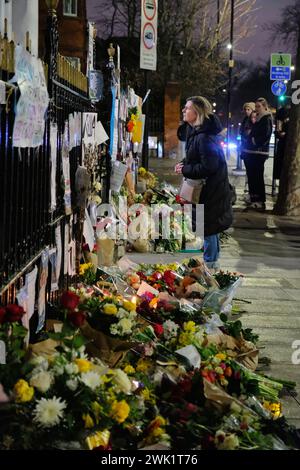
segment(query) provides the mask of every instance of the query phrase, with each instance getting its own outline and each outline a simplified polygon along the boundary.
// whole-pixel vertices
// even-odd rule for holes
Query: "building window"
[[[63,0],[63,15],[68,16],[78,16],[77,5],[77,0]]]
[[[81,63],[80,58],[76,57],[74,57],[66,56],[66,59],[70,62],[73,67],[80,71],[81,69]]]

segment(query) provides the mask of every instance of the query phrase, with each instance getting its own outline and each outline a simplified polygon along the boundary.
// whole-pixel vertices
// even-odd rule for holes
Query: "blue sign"
[[[272,66],[271,69],[271,74],[270,76],[271,80],[290,80],[291,78],[291,69],[290,67],[278,66]]]
[[[287,90],[287,88],[286,84],[282,81],[275,81],[272,85],[271,89],[273,94],[276,96],[281,96],[285,94]]]

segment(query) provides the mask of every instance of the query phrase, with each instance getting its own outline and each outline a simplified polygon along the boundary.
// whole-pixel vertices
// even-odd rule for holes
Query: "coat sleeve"
[[[187,164],[184,164],[182,171],[183,176],[190,179],[199,179],[206,178],[216,173],[219,167],[220,158],[220,154],[215,144],[205,146],[207,147],[204,153],[202,156],[199,150],[199,161]]]
[[[270,139],[272,134],[273,127],[271,118],[267,117],[269,118],[263,119],[261,121],[259,131],[254,137],[254,141],[256,146],[260,147],[267,143]]]

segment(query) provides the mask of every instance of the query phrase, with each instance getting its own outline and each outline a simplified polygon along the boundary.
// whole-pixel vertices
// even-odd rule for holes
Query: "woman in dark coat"
[[[183,110],[183,119],[186,124],[186,157],[182,162],[177,164],[175,168],[176,173],[181,174],[186,178],[194,180],[199,179],[205,179],[205,184],[200,195],[199,204],[204,204],[204,259],[208,267],[218,269],[218,260],[220,251],[218,234],[227,229],[231,226],[233,218],[232,213],[232,205],[231,201],[232,195],[229,183],[226,160],[217,135],[223,130],[219,119],[213,114],[211,105],[205,98],[196,96],[187,99],[186,105]],[[183,128],[181,128],[178,135],[182,137]]]
[[[264,176],[264,168],[265,162],[269,156],[269,145],[273,127],[272,115],[267,102],[264,98],[260,98],[255,102],[256,110],[256,121],[249,135],[244,152],[244,161],[247,173],[248,180],[249,192],[251,199],[250,207],[259,210],[265,210],[265,204],[266,198]]]

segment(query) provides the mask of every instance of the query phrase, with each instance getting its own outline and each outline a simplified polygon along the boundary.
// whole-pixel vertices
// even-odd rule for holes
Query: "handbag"
[[[205,184],[205,179],[190,179],[184,178],[180,189],[179,196],[186,201],[194,204],[198,204],[200,198],[201,192]]]

